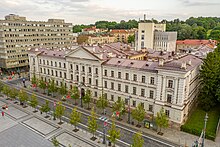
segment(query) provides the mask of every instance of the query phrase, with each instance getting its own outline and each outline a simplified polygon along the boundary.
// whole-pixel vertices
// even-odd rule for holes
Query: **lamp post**
[[[206,126],[208,118],[208,114],[206,113],[204,121],[205,123],[204,124],[203,137],[202,142],[202,146],[200,147],[204,147],[205,136]]]
[[[53,120],[56,120],[55,116],[55,112],[56,102],[55,100],[54,102],[53,105],[54,103],[53,112]]]
[[[80,81],[78,85],[79,86],[80,92],[80,97],[81,107],[83,108],[82,93],[82,87],[81,89],[82,83]]]
[[[103,121],[103,142],[101,143],[106,144],[106,130],[107,126],[108,118],[107,118],[104,116],[103,116],[98,119],[102,121]]]
[[[25,78],[23,78],[23,83],[25,88],[26,87],[25,82]]]
[[[128,102],[128,123],[129,125],[131,121],[130,120],[130,114],[131,116],[130,107],[130,102],[131,96],[130,96],[127,98]]]

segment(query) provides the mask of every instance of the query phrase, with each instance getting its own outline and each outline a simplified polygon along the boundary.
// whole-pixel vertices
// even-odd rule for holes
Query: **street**
[[[160,139],[162,138],[157,137],[144,133],[143,136],[144,142],[144,146],[151,147],[169,147],[180,146],[176,144],[166,140]],[[132,128],[132,129],[127,127],[127,125],[122,125],[120,122],[120,126],[116,121],[116,125],[118,129],[119,127],[121,134],[120,141],[117,142],[117,144],[123,147],[124,146],[125,147],[132,143],[133,134],[138,130]],[[39,105],[41,105],[45,104],[45,100],[48,100],[51,110],[53,110],[53,105],[54,99],[51,97],[44,95],[40,93],[34,92],[35,93],[36,93],[38,99]],[[87,119],[90,114],[89,114],[87,110],[77,107],[77,110],[82,113],[81,123],[84,125],[80,125],[80,127],[88,131],[87,127],[86,129],[87,123]],[[73,105],[65,103],[62,104],[66,107],[65,115],[68,119],[69,114],[72,112]],[[19,80],[10,81],[6,83],[10,86],[16,87],[15,88],[19,89],[21,88],[16,85],[18,83],[22,83],[22,79],[17,79]],[[103,130],[102,125],[103,127],[103,122],[99,121],[98,120],[99,124],[98,132],[100,135]],[[25,89],[25,90],[29,96],[33,94],[33,91],[28,89]],[[108,127],[110,127],[110,123],[109,122]]]

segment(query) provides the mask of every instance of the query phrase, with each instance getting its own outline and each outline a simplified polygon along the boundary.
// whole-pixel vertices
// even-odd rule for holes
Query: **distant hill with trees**
[[[220,18],[216,17],[200,17],[196,18],[194,17],[190,17],[185,21],[179,20],[181,19],[176,19],[169,21],[166,20],[158,21],[154,19],[150,20],[146,20],[147,22],[162,23],[166,23],[167,29],[167,31],[177,31],[178,33],[178,40],[191,39],[211,39],[220,41]],[[86,25],[82,24],[83,25],[77,25],[73,26],[73,31],[74,33],[81,32],[82,28],[87,28],[92,26],[96,26],[97,28],[112,29],[125,29],[138,28],[138,21],[133,19],[133,20],[126,21],[122,20],[120,22],[110,21],[99,21],[95,22],[95,24]]]

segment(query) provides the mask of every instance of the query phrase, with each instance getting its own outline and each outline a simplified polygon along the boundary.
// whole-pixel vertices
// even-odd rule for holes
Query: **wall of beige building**
[[[50,57],[39,56],[29,53],[30,67],[30,74],[32,78],[34,73],[39,77],[42,77],[48,81],[49,79],[54,78],[59,87],[63,79],[64,79],[69,90],[73,85],[78,86],[78,82],[84,82],[82,88],[91,90],[93,94],[94,99],[98,99],[102,92],[107,95],[108,100],[112,103],[118,100],[118,97],[125,101],[130,96],[132,97],[131,102],[131,107],[134,108],[139,104],[143,105],[147,113],[156,116],[157,112],[163,107],[172,122],[182,124],[187,118],[192,106],[197,97],[200,83],[198,78],[199,74],[199,66],[187,72],[182,72],[159,69],[157,72],[153,71],[144,71],[128,68],[121,68],[110,66],[102,65],[102,62],[93,60],[86,60],[90,56],[79,59],[79,58],[69,56],[63,59]],[[52,71],[58,71],[58,75],[51,75]],[[55,62],[57,62],[58,67],[55,66]],[[126,79],[126,74],[128,74],[128,79]],[[66,78],[63,74],[66,73]],[[52,61],[53,66],[50,65]],[[119,78],[119,71],[121,76]],[[45,65],[43,62],[45,59]],[[46,64],[48,60],[49,64]],[[62,67],[59,67],[60,63]],[[76,69],[78,65],[78,71]],[[127,86],[128,90],[125,90]],[[79,77],[77,81],[77,76]]]
[[[27,21],[25,17],[21,17],[17,15],[9,15],[5,17],[5,20],[0,20],[0,67],[5,68],[13,68],[17,67],[28,66],[28,60],[27,49],[35,47],[67,47],[71,45],[72,41],[72,23],[66,23],[61,19],[48,19],[48,21]]]

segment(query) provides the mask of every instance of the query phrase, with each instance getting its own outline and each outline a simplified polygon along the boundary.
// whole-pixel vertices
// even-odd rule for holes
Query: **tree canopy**
[[[201,67],[200,75],[201,81],[201,89],[199,97],[201,99],[199,100],[200,104],[205,111],[209,111],[209,110],[220,102],[220,73],[220,46],[218,46],[218,48],[213,52],[211,52],[208,54],[206,60],[205,58]]]
[[[97,124],[96,114],[94,108],[92,108],[91,114],[88,118],[88,128],[89,130],[93,135],[94,138],[95,133],[98,128],[98,122]]]
[[[115,145],[116,140],[120,138],[120,130],[116,129],[115,121],[114,123],[113,121],[111,127],[108,131],[108,136],[109,134],[108,138],[113,144],[114,147]]]
[[[220,40],[220,34],[219,36],[220,26],[220,18],[216,17],[200,17],[196,18],[194,17],[190,17],[185,21],[179,20],[181,19],[176,19],[169,21],[165,20],[159,21],[154,19],[148,20],[145,21],[147,22],[162,23],[166,23],[167,28],[166,26],[167,31],[177,31],[178,33],[178,40],[191,39],[207,39]],[[109,29],[107,30],[114,29],[125,29],[138,28],[138,21],[136,20],[130,20],[126,21],[122,20],[120,22],[110,21],[98,21],[94,23],[96,24],[84,25],[76,25],[72,28],[74,33],[79,32],[84,28],[89,28],[87,27],[95,26],[98,28]]]
[[[168,123],[169,121],[168,117],[165,113],[164,108],[160,108],[162,109],[158,112],[157,113],[156,119],[156,123],[160,130],[158,131],[161,132],[161,128],[167,128],[168,127]]]
[[[144,138],[143,140],[142,133],[140,132],[138,132],[133,135],[133,140],[132,147],[143,147],[144,143]]]

